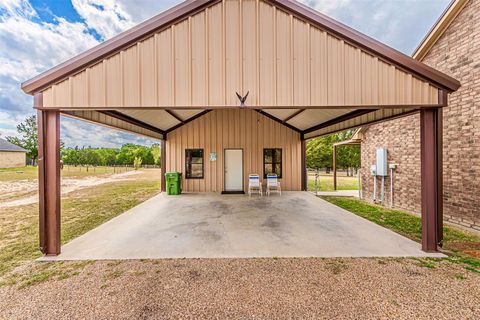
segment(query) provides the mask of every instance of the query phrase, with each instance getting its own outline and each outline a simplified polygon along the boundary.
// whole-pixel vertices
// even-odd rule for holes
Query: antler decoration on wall
[[[237,91],[236,94],[237,96],[240,101],[241,105],[240,103],[240,107],[245,107],[245,102],[249,94],[249,90],[246,95],[243,98]]]

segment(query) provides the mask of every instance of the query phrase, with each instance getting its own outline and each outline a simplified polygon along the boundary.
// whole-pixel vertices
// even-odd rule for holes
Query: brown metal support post
[[[306,158],[306,140],[301,139],[301,171],[302,169],[301,176],[301,185],[302,191],[308,191],[307,177]]]
[[[437,245],[440,245],[443,238],[443,206],[442,145],[442,109],[422,109],[420,114],[421,116],[421,172],[422,194],[422,251],[431,252],[437,251]]]
[[[58,110],[50,111],[38,111],[38,123],[39,155],[38,159],[39,179],[39,194],[40,248],[43,253],[47,255],[58,255],[60,252],[60,158],[60,118]]]
[[[337,156],[336,147],[334,144],[333,149],[333,186],[334,190],[337,190],[337,171],[336,158]]]
[[[164,192],[166,191],[166,180],[165,176],[166,168],[166,149],[165,145],[166,145],[165,139],[162,139],[160,143],[161,153],[161,191]]]

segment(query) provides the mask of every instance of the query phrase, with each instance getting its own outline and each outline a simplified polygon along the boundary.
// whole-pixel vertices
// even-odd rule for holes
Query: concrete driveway
[[[251,198],[241,195],[222,195],[209,193],[199,194],[186,194],[179,196],[158,195],[68,243],[62,247],[62,254],[57,257],[45,257],[44,260],[122,259],[171,258],[278,257],[358,257],[443,256],[439,254],[427,254],[421,251],[419,244],[318,198],[306,192],[285,192],[280,196],[260,197],[256,196]]]

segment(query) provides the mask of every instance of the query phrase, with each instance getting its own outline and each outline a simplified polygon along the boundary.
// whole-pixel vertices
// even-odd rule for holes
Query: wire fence
[[[158,165],[143,165],[136,167],[133,165],[121,165],[103,166],[81,165],[73,166],[75,165],[63,165],[62,170],[68,172],[82,172],[105,173],[119,173],[131,171],[138,169],[159,169],[162,168]]]

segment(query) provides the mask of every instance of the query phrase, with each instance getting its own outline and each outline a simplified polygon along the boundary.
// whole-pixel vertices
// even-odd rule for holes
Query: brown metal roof
[[[101,44],[21,84],[23,91],[29,94],[33,94],[66,77],[136,42],[154,32],[171,25],[179,20],[222,0],[188,0],[176,6]],[[306,20],[322,29],[329,31],[345,41],[362,48],[375,55],[423,78],[448,91],[454,91],[458,89],[460,84],[457,80],[436,70],[353,29],[293,0],[265,0],[268,2],[298,17]]]
[[[4,139],[0,138],[0,151],[17,152],[29,152],[23,148],[13,144]]]

